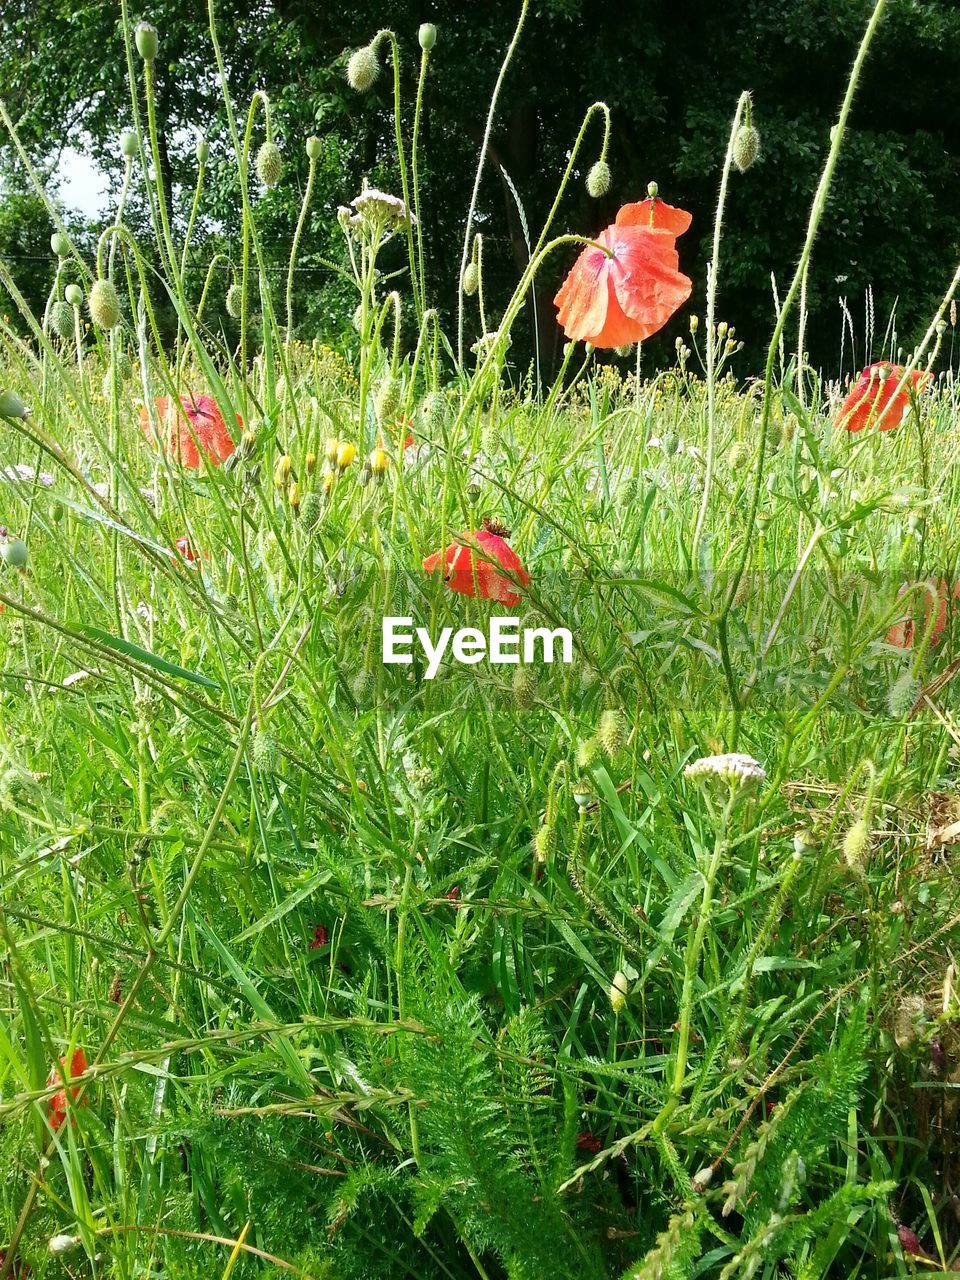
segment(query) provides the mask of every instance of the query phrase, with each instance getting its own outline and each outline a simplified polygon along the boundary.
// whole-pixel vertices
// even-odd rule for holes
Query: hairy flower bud
[[[594,199],[602,197],[609,191],[611,184],[611,171],[607,161],[600,159],[592,166],[588,173],[586,181],[586,188],[589,195]]]
[[[64,339],[70,339],[74,333],[74,312],[70,304],[62,300],[58,300],[52,305],[50,313],[50,326],[54,333]]]
[[[315,161],[319,160],[322,153],[322,142],[320,138],[315,135],[311,135],[306,140],[305,147],[308,160]]]
[[[82,1242],[80,1237],[66,1234],[56,1234],[48,1240],[48,1250],[52,1256],[64,1256],[76,1250]]]
[[[304,495],[299,508],[299,515],[302,526],[308,530],[313,530],[319,522],[323,511],[323,504],[320,495],[313,490]]]
[[[607,756],[612,758],[619,754],[626,740],[626,724],[624,715],[619,708],[611,708],[603,711],[600,718],[597,734],[597,739]]]
[[[513,698],[517,706],[522,709],[526,709],[533,705],[537,690],[537,682],[535,673],[528,666],[518,666],[513,676],[512,685]]]
[[[27,545],[21,538],[9,536],[0,541],[0,561],[8,567],[20,570],[24,570],[28,562],[29,556]]]
[[[629,981],[624,973],[618,969],[613,978],[609,990],[609,1002],[612,1010],[616,1016],[625,1008],[629,992]]]
[[[18,393],[10,389],[1,389],[0,394],[0,417],[11,419],[26,419],[29,415],[29,410]]]
[[[866,820],[861,818],[848,829],[843,842],[843,856],[849,867],[855,869],[861,867],[870,850],[871,836],[870,828]]]
[[[536,861],[542,865],[549,862],[555,847],[555,831],[552,825],[544,822],[535,834],[533,841],[534,856]]]
[[[373,47],[368,45],[355,51],[351,56],[348,62],[346,75],[349,84],[356,92],[365,93],[370,90],[379,76],[380,66],[376,51]]]
[[[921,683],[908,669],[902,673],[890,688],[887,695],[887,704],[890,715],[895,719],[902,719],[910,712],[920,695],[922,687]]]
[[[388,374],[379,385],[376,390],[374,398],[376,412],[379,419],[382,422],[393,418],[400,406],[402,390],[402,381],[392,374]]]
[[[421,418],[428,434],[432,435],[441,432],[446,422],[448,405],[445,395],[439,391],[432,391],[425,397],[420,407]]]
[[[760,147],[759,133],[753,125],[744,124],[740,126],[734,138],[732,157],[736,168],[742,173],[746,172],[756,161],[759,155]]]
[[[78,307],[82,305],[83,301],[83,292],[80,285],[72,283],[65,288],[65,299],[71,306]]]
[[[278,761],[278,749],[276,741],[272,734],[266,729],[257,729],[251,740],[251,759],[258,772],[266,776],[270,776],[275,772]]]
[[[462,282],[462,290],[465,295],[470,296],[476,293],[479,285],[479,268],[475,262],[469,262],[464,271]]]
[[[198,162],[202,165],[207,162],[209,155],[209,141],[204,137],[199,137],[196,143],[196,154]]]
[[[424,23],[420,25],[418,33],[418,41],[422,50],[429,52],[434,48],[437,37],[437,27],[432,23]]]
[[[113,329],[120,321],[120,305],[117,292],[112,282],[101,277],[95,281],[90,292],[88,303],[88,307],[91,318],[99,327],[108,330]]]
[[[235,283],[230,286],[226,295],[226,309],[229,316],[235,319],[240,319],[242,311],[242,289],[241,285]]]
[[[152,63],[157,57],[159,46],[159,39],[157,29],[151,24],[145,21],[140,21],[135,29],[134,35],[136,47],[142,59],[148,63]]]
[[[134,158],[138,152],[138,136],[133,130],[123,130],[120,134],[119,140],[120,150],[122,155],[127,158]]]
[[[69,237],[64,233],[58,230],[52,234],[50,242],[52,250],[57,257],[62,259],[68,257],[71,251],[71,247]]]
[[[258,151],[255,164],[257,175],[265,187],[272,188],[278,184],[283,174],[283,164],[279,149],[271,140],[264,142]]]

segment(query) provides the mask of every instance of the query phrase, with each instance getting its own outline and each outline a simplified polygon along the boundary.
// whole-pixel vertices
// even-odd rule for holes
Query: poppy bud
[[[232,284],[229,288],[226,295],[226,309],[229,316],[235,319],[240,319],[242,308],[242,287],[238,284]]]
[[[677,453],[680,443],[678,435],[674,432],[668,432],[662,437],[661,444],[662,450],[666,456],[673,456]]]
[[[209,155],[209,142],[205,137],[201,137],[197,140],[196,147],[196,154],[198,162],[202,165],[207,162]]]
[[[322,498],[314,491],[309,491],[303,498],[299,508],[299,515],[301,523],[305,529],[310,530],[314,529],[322,516]]]
[[[90,292],[88,303],[88,307],[91,318],[98,326],[106,330],[113,329],[120,321],[120,305],[117,292],[112,282],[102,278],[95,281]]]
[[[151,24],[142,20],[135,29],[134,35],[136,47],[142,59],[148,63],[152,63],[156,58],[159,46],[159,42],[157,29]]]
[[[601,159],[592,166],[588,173],[586,181],[586,188],[589,195],[595,199],[602,197],[609,191],[611,184],[611,173],[609,165],[605,160]]]
[[[598,739],[594,736],[580,742],[577,749],[576,758],[577,767],[580,769],[587,769],[595,759],[600,747]]]
[[[922,687],[921,683],[908,669],[902,673],[890,688],[887,695],[887,706],[891,717],[898,720],[904,718],[912,709],[920,695]]]
[[[15,537],[8,537],[0,542],[0,560],[8,567],[20,570],[24,570],[29,560],[28,548],[23,540]]]
[[[435,391],[428,394],[424,399],[421,406],[421,414],[424,425],[430,434],[442,431],[447,419],[447,399],[441,391]]]
[[[29,415],[29,410],[17,392],[9,389],[1,389],[0,394],[0,417],[11,419],[26,419]]]
[[[382,421],[392,418],[399,408],[402,391],[402,381],[389,373],[379,385],[375,394],[375,406],[378,418]]]
[[[736,168],[742,173],[746,172],[756,161],[759,155],[759,134],[755,127],[745,124],[740,126],[734,138],[732,157]]]
[[[347,469],[355,459],[357,451],[355,445],[349,442],[341,442],[338,447],[336,453],[336,465],[342,471]]]
[[[479,284],[479,270],[475,262],[470,262],[465,269],[462,280],[462,288],[464,295],[471,296],[477,291]]]
[[[514,699],[518,707],[525,709],[533,705],[537,690],[537,683],[535,674],[529,667],[519,666],[514,674],[512,682],[512,690]]]
[[[845,836],[843,846],[843,857],[851,869],[858,869],[862,864],[870,850],[871,834],[867,821],[861,818],[850,827]]]
[[[265,776],[270,776],[275,772],[278,761],[278,747],[275,739],[269,731],[264,729],[258,729],[253,736],[251,744],[251,759],[258,772]]]
[[[611,759],[618,754],[624,745],[626,738],[626,723],[622,711],[618,708],[611,708],[604,711],[600,718],[597,735],[597,740],[604,751]]]
[[[52,234],[50,242],[52,250],[57,257],[62,259],[68,257],[71,250],[70,241],[67,235],[60,231],[56,231]]]
[[[555,831],[552,825],[545,822],[538,830],[534,836],[533,845],[535,860],[542,865],[549,862],[555,847]]]
[[[629,982],[626,976],[622,971],[618,970],[613,977],[609,990],[609,1000],[612,1011],[617,1015],[625,1008],[629,991]]]
[[[283,454],[278,460],[275,467],[273,479],[275,487],[281,490],[285,488],[290,477],[292,469],[292,460],[290,456]]]
[[[50,328],[61,338],[68,339],[73,336],[74,328],[74,315],[73,308],[65,301],[59,300],[53,304],[50,314]]]
[[[258,151],[255,164],[257,175],[265,187],[272,188],[278,184],[283,174],[283,164],[279,149],[271,140],[264,142]]]
[[[348,62],[346,75],[349,84],[357,92],[366,93],[373,85],[377,79],[380,71],[380,66],[376,51],[372,46],[365,46],[352,54]]]
[[[83,292],[81,287],[74,283],[67,286],[65,290],[65,299],[71,306],[78,307],[83,304]]]
[[[322,143],[320,138],[315,135],[312,135],[306,139],[305,147],[307,156],[310,161],[318,161],[322,153]]]
[[[729,451],[728,456],[728,462],[732,471],[739,471],[749,461],[750,453],[749,448],[744,441],[737,441],[734,442]]]
[[[647,192],[648,197],[652,200],[656,199],[658,195],[658,185],[656,182],[652,181],[648,183]]]
[[[121,153],[125,158],[132,158],[136,156],[138,152],[138,136],[133,130],[124,130],[120,133],[119,142]]]
[[[434,48],[437,37],[437,27],[432,23],[424,23],[420,25],[418,33],[418,41],[422,50],[428,52]]]

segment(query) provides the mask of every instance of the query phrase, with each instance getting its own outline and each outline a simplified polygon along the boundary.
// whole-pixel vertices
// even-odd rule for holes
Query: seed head
[[[67,235],[60,231],[55,231],[51,237],[51,248],[58,258],[63,259],[69,256],[71,249],[70,241]]]
[[[134,37],[137,50],[143,60],[148,63],[152,63],[156,58],[159,46],[158,30],[151,24],[142,20],[135,29]]]
[[[609,990],[609,999],[611,1008],[615,1015],[619,1015],[625,1007],[629,993],[629,981],[624,973],[618,969],[613,978]]]
[[[71,306],[78,307],[82,305],[83,301],[83,293],[82,289],[79,285],[72,283],[67,286],[65,290],[65,299]]]
[[[759,155],[760,147],[759,133],[753,125],[744,124],[740,126],[735,136],[734,141],[732,155],[733,162],[739,172],[744,173],[755,163]]]
[[[279,149],[274,142],[268,140],[263,143],[258,151],[255,164],[257,174],[263,185],[269,188],[275,187],[279,182],[283,173],[283,164]]]
[[[50,326],[54,333],[64,339],[70,339],[74,332],[74,314],[73,309],[67,301],[59,300],[53,304],[50,314]]]
[[[656,199],[658,195],[658,184],[654,181],[648,182],[647,193],[648,197],[652,200]]]
[[[88,307],[91,318],[95,324],[106,330],[114,329],[120,320],[120,305],[118,295],[113,283],[109,280],[102,278],[96,280],[91,289],[88,301]]]
[[[121,153],[125,158],[134,158],[138,152],[138,136],[133,130],[124,130],[120,133],[119,142]]]
[[[476,293],[479,285],[479,268],[475,262],[469,262],[464,271],[462,282],[462,290],[465,295],[470,296]]]
[[[865,860],[870,850],[871,840],[871,833],[870,828],[866,820],[861,818],[850,827],[845,836],[843,846],[843,856],[849,867],[854,870],[860,868]]]
[[[598,160],[589,170],[586,181],[586,189],[591,198],[597,199],[607,194],[611,185],[611,172],[608,163],[604,160]]]
[[[428,52],[434,48],[437,37],[437,27],[432,23],[424,23],[420,25],[418,33],[418,40],[422,50]]]
[[[916,703],[920,695],[922,687],[921,682],[907,669],[898,678],[890,688],[887,695],[887,704],[890,715],[895,719],[903,719],[910,711]]]
[[[607,756],[611,759],[618,755],[625,743],[627,734],[627,728],[625,718],[622,711],[618,708],[610,708],[603,711],[600,718],[597,734],[597,740]]]
[[[380,71],[380,66],[377,54],[374,48],[369,45],[357,50],[352,54],[348,62],[346,75],[349,84],[356,91],[362,93],[368,92],[376,81]]]

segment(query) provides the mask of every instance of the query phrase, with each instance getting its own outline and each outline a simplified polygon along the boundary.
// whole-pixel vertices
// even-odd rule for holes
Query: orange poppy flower
[[[560,324],[569,340],[590,342],[594,347],[611,348],[640,342],[660,330],[691,294],[693,282],[679,271],[675,239],[690,227],[692,215],[655,198],[622,206],[614,224],[597,236],[598,247],[588,246],[583,250],[554,299]]]
[[[855,433],[878,422],[880,431],[889,431],[901,423],[909,408],[911,387],[918,393],[927,382],[927,374],[913,370],[903,387],[897,392],[904,369],[882,360],[865,368],[845,399],[837,416],[837,425],[843,426],[848,432]]]
[[[424,558],[423,567],[428,574],[443,569],[444,581],[451,590],[477,598],[491,599],[511,607],[519,603],[521,597],[516,588],[517,584],[526,587],[532,579],[502,533],[483,529],[460,536],[443,551]],[[507,571],[509,577],[498,571],[497,564]]]
[[[67,1090],[61,1087],[48,1099],[48,1120],[52,1129],[56,1130],[63,1124],[67,1114]],[[66,1058],[61,1058],[61,1068],[71,1079],[84,1074],[88,1065],[85,1053],[82,1047],[78,1047],[72,1054],[68,1072]],[[62,1079],[61,1072],[54,1068],[48,1077],[47,1084],[52,1087]],[[80,1090],[79,1086],[70,1088],[71,1099],[76,1100]]]
[[[235,445],[216,401],[208,394],[181,396],[179,408],[171,397],[160,397],[155,402],[162,442],[168,457],[189,469],[198,469],[201,465],[201,451],[211,465],[217,466],[235,452]],[[147,409],[144,405],[141,409],[141,428],[147,440],[152,443],[154,439],[154,432]],[[237,415],[238,426],[242,426],[242,419]]]
[[[912,648],[917,638],[922,638],[925,633],[935,606],[930,592],[925,590],[912,595],[912,611],[893,624],[886,635],[887,643],[900,648]],[[930,646],[936,645],[946,628],[951,594],[954,600],[960,602],[960,581],[953,585],[952,593],[946,580],[926,579],[936,596],[937,615],[932,624]],[[907,585],[903,585],[897,595],[902,596],[911,588]],[[922,624],[918,624],[921,602],[924,610]]]

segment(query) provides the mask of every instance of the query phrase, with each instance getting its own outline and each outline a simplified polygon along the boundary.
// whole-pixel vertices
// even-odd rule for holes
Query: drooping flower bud
[[[265,776],[271,776],[276,770],[279,752],[275,738],[268,730],[258,728],[251,739],[251,755],[252,761],[257,771]]]
[[[313,161],[319,160],[322,153],[322,142],[320,138],[315,135],[311,135],[306,140],[305,147],[308,160]]]
[[[268,140],[263,143],[258,151],[255,164],[257,175],[265,187],[272,188],[278,184],[283,174],[283,164],[279,149],[272,141]]]
[[[148,63],[152,63],[157,57],[159,46],[158,30],[151,24],[145,21],[140,21],[135,29],[134,35],[136,47],[142,59]]]
[[[845,836],[843,846],[843,856],[849,867],[854,870],[861,867],[870,850],[871,838],[871,833],[869,825],[865,819],[861,818],[850,827]]]
[[[462,290],[465,295],[470,296],[476,293],[479,285],[479,268],[475,262],[469,262],[464,271],[462,282]]]
[[[520,709],[526,709],[532,706],[536,697],[537,687],[536,675],[530,667],[521,665],[517,667],[512,680],[512,688],[514,700]]]
[[[533,841],[534,857],[539,864],[544,865],[549,862],[554,850],[556,841],[554,827],[545,821],[535,834]]]
[[[27,545],[22,539],[13,536],[9,536],[0,541],[0,560],[8,567],[20,570],[24,570],[28,562],[29,556]]]
[[[432,23],[424,23],[420,25],[418,33],[418,41],[422,50],[428,52],[432,50],[436,44],[437,34],[437,27]]]
[[[348,82],[355,91],[365,93],[370,90],[379,76],[380,66],[376,51],[372,46],[368,45],[356,50],[349,59],[346,73]]]
[[[340,443],[337,437],[330,436],[326,439],[324,447],[324,457],[328,463],[333,464],[336,460],[338,448]]]
[[[578,745],[576,755],[576,761],[578,769],[585,769],[589,767],[595,759],[600,748],[599,740],[594,736],[581,741]]]
[[[588,173],[586,181],[586,188],[589,195],[595,199],[602,197],[609,191],[611,184],[611,171],[607,161],[600,159],[592,166]]]
[[[733,163],[741,173],[746,172],[756,161],[759,155],[760,147],[759,133],[752,124],[745,124],[740,126],[734,138],[732,154]]]
[[[693,1175],[691,1182],[691,1187],[694,1192],[701,1195],[710,1185],[712,1181],[714,1172],[711,1165],[706,1165]]]
[[[302,500],[300,487],[298,482],[294,481],[289,486],[287,493],[287,497],[290,507],[296,512],[299,508]]]
[[[50,313],[50,326],[54,333],[64,339],[70,339],[74,333],[74,314],[73,309],[67,301],[59,300],[52,305]]]
[[[308,530],[314,529],[322,516],[323,506],[321,496],[313,490],[303,496],[299,511],[300,521],[303,527]]]
[[[891,716],[895,719],[903,719],[912,709],[920,695],[922,687],[921,683],[908,669],[902,673],[890,688],[887,695],[887,705]]]
[[[376,390],[374,398],[376,412],[381,423],[394,417],[399,408],[402,391],[402,381],[392,374],[388,374],[379,385]]]
[[[235,283],[230,286],[226,295],[226,309],[229,316],[235,319],[240,319],[242,311],[242,289],[241,285]]]
[[[61,259],[67,258],[70,254],[71,250],[70,240],[66,234],[58,230],[53,233],[50,240],[51,248],[56,256]]]
[[[610,708],[603,711],[600,718],[597,734],[597,738],[606,755],[612,759],[621,751],[626,739],[626,723],[622,711],[618,708]]]
[[[613,978],[609,990],[609,1002],[612,1010],[616,1016],[625,1008],[629,991],[629,981],[624,973],[618,969]]]
[[[83,292],[81,287],[75,283],[70,283],[65,290],[65,299],[71,306],[78,307],[82,305],[83,301]]]
[[[447,399],[441,391],[432,391],[426,396],[421,405],[421,417],[428,434],[432,435],[442,431],[447,419]]]
[[[116,289],[112,282],[104,278],[96,279],[91,289],[88,301],[88,307],[91,318],[99,327],[108,330],[113,329],[120,321],[120,304]]]
[[[26,419],[29,415],[29,410],[18,393],[10,389],[0,389],[0,417],[11,419]]]

